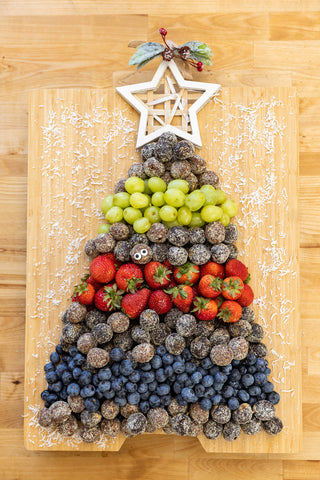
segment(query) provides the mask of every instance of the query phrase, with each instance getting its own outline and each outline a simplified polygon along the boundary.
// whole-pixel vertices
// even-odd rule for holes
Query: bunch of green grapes
[[[160,177],[152,177],[146,180],[133,176],[125,181],[125,191],[106,196],[102,203],[101,209],[105,217],[107,224],[101,225],[98,233],[108,232],[111,224],[122,221],[132,225],[136,233],[146,233],[154,222],[163,222],[168,228],[178,225],[193,227],[200,227],[208,223],[219,221],[226,227],[229,223],[231,218],[237,214],[237,203],[231,199],[227,199],[225,194],[221,189],[216,189],[211,185],[204,185],[200,188],[189,193],[189,185],[187,181],[182,179],[174,179],[167,185]]]

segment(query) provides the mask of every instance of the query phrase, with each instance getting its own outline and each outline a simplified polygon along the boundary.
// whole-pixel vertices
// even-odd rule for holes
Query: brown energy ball
[[[209,439],[213,440],[218,438],[222,432],[223,428],[224,427],[220,424],[212,420],[209,420],[204,426],[203,428],[203,432],[205,436]]]
[[[262,422],[262,426],[266,433],[270,435],[276,435],[280,433],[283,428],[283,424],[280,418],[275,416],[276,417],[274,417],[268,421]]]
[[[193,227],[189,229],[189,242],[192,244],[201,244],[205,243],[206,239],[204,230],[201,228]]]
[[[58,401],[56,402],[55,402],[49,407],[48,412],[51,417],[52,423],[59,424],[64,422],[70,417],[71,413],[71,409],[67,402],[62,401]]]
[[[192,422],[189,416],[184,414],[179,414],[172,417],[170,419],[170,424],[173,429],[174,429],[175,433],[181,436],[184,436],[189,435],[190,429],[191,431],[191,426]]]
[[[93,348],[88,352],[87,357],[87,361],[92,367],[97,368],[101,368],[105,366],[109,361],[109,356],[108,352],[100,348]]]
[[[146,309],[140,314],[139,321],[141,327],[146,331],[150,331],[152,330],[159,325],[159,316],[154,310],[150,309]]]
[[[187,140],[180,140],[174,147],[173,152],[175,157],[181,160],[183,160],[191,157],[194,155],[195,149],[194,144]]]
[[[77,347],[80,352],[84,354],[86,354],[93,348],[97,346],[97,342],[94,336],[90,333],[86,333],[82,335],[78,339],[77,343]]]
[[[212,346],[217,345],[226,345],[228,344],[230,340],[230,336],[226,328],[218,328],[211,334],[209,339]]]
[[[101,413],[104,418],[110,420],[112,420],[117,417],[118,414],[120,410],[119,406],[115,404],[112,400],[107,400],[103,402],[101,406]]]
[[[225,228],[221,222],[218,221],[207,224],[205,228],[205,235],[207,240],[212,244],[218,244],[223,242],[225,237]]]
[[[167,258],[170,263],[175,266],[180,266],[186,263],[188,258],[188,251],[184,248],[174,246],[176,247],[171,247],[168,249],[168,253]]]
[[[105,253],[112,252],[115,246],[115,240],[113,236],[109,233],[103,233],[99,235],[98,235],[96,239],[95,240],[96,247],[100,254],[101,253]]]
[[[225,424],[229,422],[231,418],[231,411],[227,405],[225,405],[221,404],[212,408],[211,413],[211,417],[216,423],[221,424]]]
[[[87,311],[85,306],[77,302],[72,302],[69,307],[67,311],[67,321],[74,324],[82,322],[85,318]]]
[[[69,396],[68,395],[67,401],[73,413],[80,413],[85,409],[85,405],[84,400],[80,395],[76,396],[73,397]]]
[[[212,362],[215,364],[219,366],[225,366],[229,364],[233,359],[233,353],[231,349],[228,346],[224,345],[215,345],[212,349],[210,353],[210,357]]]
[[[262,430],[262,422],[253,415],[251,420],[249,422],[242,424],[241,423],[241,428],[244,433],[248,435],[254,435],[258,433]]]
[[[125,179],[121,179],[116,182],[114,188],[114,194],[127,191],[125,189],[125,183],[127,179],[126,177]]]
[[[92,428],[98,425],[100,422],[102,418],[101,414],[98,412],[90,412],[87,410],[82,411],[82,412],[80,416],[81,421],[84,426],[88,428]]]
[[[171,331],[168,326],[164,323],[159,323],[159,325],[152,330],[150,332],[151,339],[153,344],[157,346],[165,343],[166,339],[171,332]]]
[[[156,244],[158,243],[155,243],[151,245],[152,255],[152,260],[155,261],[162,263],[167,259],[168,250],[168,246],[166,244],[162,243]]]
[[[135,361],[142,363],[148,362],[153,358],[155,351],[153,346],[149,343],[140,343],[142,344],[136,346],[132,351],[132,355]]]
[[[201,157],[202,156],[197,155],[193,155],[193,156],[189,158],[189,161],[191,166],[191,170],[193,174],[198,175],[202,174],[206,169],[206,160]]]
[[[242,337],[235,337],[230,340],[230,341],[228,345],[229,349],[232,351],[234,360],[243,360],[247,356],[249,348],[249,345],[247,341]]]
[[[67,437],[74,435],[78,429],[78,423],[76,418],[72,415],[71,415],[68,420],[67,420],[63,423],[58,425],[57,430],[62,436]]]
[[[203,425],[194,421],[191,422],[191,427],[189,432],[189,436],[193,437],[197,437],[203,433]]]
[[[94,309],[86,313],[85,320],[85,322],[88,328],[91,329],[96,325],[100,323],[104,323],[106,320],[106,314],[98,309]]]
[[[229,249],[229,253],[228,260],[235,259],[237,259],[239,255],[239,252],[238,248],[234,245],[227,245],[228,249]]]
[[[172,145],[167,142],[163,141],[157,143],[155,149],[154,155],[157,159],[163,163],[165,163],[169,161],[173,158],[173,152]]]
[[[111,327],[114,333],[121,333],[126,331],[129,327],[130,323],[130,319],[124,313],[120,312],[113,312],[108,318],[107,322]]]
[[[163,132],[165,133],[161,134],[158,140],[159,143],[168,143],[173,146],[174,145],[178,142],[177,136],[174,133],[170,132]]]
[[[237,225],[231,223],[225,227],[225,238],[224,242],[227,244],[232,244],[237,241],[238,237],[238,230]]]
[[[188,406],[186,405],[180,405],[176,399],[174,398],[173,398],[167,408],[170,415],[173,416],[180,414],[184,414],[187,412],[188,408]]]
[[[164,427],[168,424],[169,420],[169,416],[167,412],[164,408],[153,408],[152,410],[151,408],[147,414],[148,423],[149,422],[157,429],[163,428]]]
[[[139,412],[139,406],[137,405],[132,405],[128,403],[127,404],[121,407],[120,409],[120,413],[124,418],[128,418],[131,415]]]
[[[144,170],[145,174],[149,177],[161,177],[165,172],[165,167],[163,163],[154,157],[150,157],[144,164]]]
[[[275,415],[275,408],[273,404],[267,400],[260,400],[253,405],[253,412],[258,419],[263,421],[267,421],[272,419]]]
[[[190,163],[186,160],[183,160],[179,161],[174,161],[172,164],[170,172],[171,176],[175,179],[180,178],[186,178],[191,172],[191,168]]]
[[[189,241],[189,237],[188,230],[185,228],[181,226],[174,226],[169,229],[167,236],[168,241],[172,244],[176,246],[181,247],[188,243]]]
[[[252,323],[251,326],[251,331],[246,338],[247,341],[250,342],[254,343],[258,343],[263,339],[264,335],[264,331],[262,326],[256,323]]]
[[[145,161],[149,158],[154,156],[157,144],[156,142],[150,142],[142,147],[140,152],[141,154],[142,159]]]
[[[193,315],[189,314],[184,314],[177,319],[175,329],[176,327],[176,332],[180,335],[184,337],[190,337],[195,331],[197,325],[197,321],[195,317]]]
[[[229,248],[225,245],[222,242],[221,244],[213,245],[211,249],[211,260],[217,263],[222,264],[226,262],[229,256]]]
[[[198,321],[194,335],[203,337],[210,337],[210,336],[213,332],[215,327],[214,326],[214,320],[210,320],[212,321]]]
[[[241,319],[239,320],[245,320],[249,322],[249,323],[253,323],[255,319],[255,315],[253,310],[249,307],[243,307],[242,310]]]
[[[217,174],[213,171],[206,169],[203,173],[199,175],[199,183],[200,187],[204,185],[211,185],[215,187],[218,187],[219,185],[219,178]]]
[[[209,339],[201,336],[202,337],[197,337],[193,340],[192,341],[190,345],[190,350],[193,356],[199,359],[203,359],[209,355],[211,349],[211,345]]]
[[[91,333],[94,338],[98,344],[101,344],[109,342],[112,338],[113,336],[113,332],[111,326],[105,323],[100,323],[92,328]]]
[[[121,424],[119,419],[108,420],[104,419],[101,423],[101,432],[108,437],[114,438],[117,437],[120,432],[120,430]]]
[[[230,421],[224,426],[223,431],[223,436],[226,441],[232,441],[236,440],[239,436],[241,432],[241,429],[239,425],[232,421]]]
[[[81,334],[83,330],[83,329],[82,325],[78,324],[67,323],[63,329],[62,330],[62,336],[61,338],[65,343],[72,344],[76,343]]]
[[[134,233],[131,237],[129,241],[132,249],[135,245],[142,244],[148,245],[150,243],[146,234],[142,234]]]
[[[149,332],[148,332],[141,327],[139,326],[134,326],[131,330],[131,336],[134,341],[139,344],[145,343],[149,343],[150,341],[150,336]]]
[[[189,409],[189,413],[192,419],[197,423],[203,424],[208,422],[209,418],[209,411],[204,410],[200,405],[199,403],[194,403],[196,404],[191,404]]]
[[[145,433],[153,433],[158,429],[148,421],[147,420],[146,430],[145,428]]]
[[[84,249],[85,252],[87,256],[92,257],[96,257],[99,253],[96,247],[96,245],[95,240],[91,239],[88,239],[86,243]]]
[[[147,233],[147,238],[152,242],[159,243],[163,243],[167,240],[168,230],[168,229],[164,224],[156,222],[158,223],[153,223]]]
[[[130,258],[130,256],[131,244],[127,241],[118,241],[116,245],[113,252],[116,260],[125,263],[125,262],[129,262]]]
[[[246,403],[242,403],[237,409],[232,412],[232,420],[236,423],[241,424],[248,423],[252,418],[253,413],[250,405]]]
[[[123,223],[121,222],[116,222],[110,226],[109,232],[115,240],[121,241],[125,240],[129,237],[130,233],[129,227]]]
[[[144,164],[141,162],[134,162],[130,167],[128,171],[128,177],[136,176],[142,179],[146,179],[146,176],[144,168]]]
[[[165,171],[165,172],[161,177],[162,180],[168,185],[173,179],[170,173],[170,171]],[[171,166],[170,169],[171,171]]]
[[[268,354],[268,350],[267,346],[263,343],[249,343],[249,351],[250,353],[254,353],[257,357],[266,357]]]
[[[129,331],[128,330],[126,331],[118,334],[113,337],[114,348],[115,347],[116,347],[120,348],[125,351],[130,350],[133,344],[133,340],[132,339]]]
[[[177,333],[172,333],[167,337],[165,341],[165,345],[169,353],[173,354],[174,355],[180,355],[186,346],[185,340],[182,336]]]
[[[136,245],[131,249],[130,254],[132,261],[137,264],[143,265],[149,263],[152,259],[152,251],[150,247],[148,245],[140,243]]]
[[[189,253],[189,258],[191,262],[196,264],[197,265],[202,265],[206,263],[210,260],[211,254],[210,250],[204,245],[202,244],[194,244],[189,250],[188,255]]]
[[[141,434],[145,431],[147,423],[147,420],[145,416],[141,413],[135,413],[131,415],[130,415],[126,423],[126,428],[127,432],[131,435],[136,435]]]
[[[187,182],[189,186],[189,192],[191,192],[197,189],[198,187],[198,180],[196,176],[192,173],[190,173],[185,179]]]
[[[40,426],[45,427],[49,427],[52,423],[51,415],[49,409],[44,407],[44,408],[41,409],[38,416],[38,422]]]
[[[92,443],[96,442],[100,439],[101,433],[100,428],[96,427],[90,428],[82,427],[80,430],[80,435],[83,441],[87,443]]]
[[[170,329],[176,329],[176,325],[178,320],[183,314],[183,313],[180,309],[173,307],[173,309],[172,307],[166,315],[165,314],[164,321],[168,328]]]
[[[237,322],[228,324],[228,328],[229,332],[232,337],[236,337],[240,336],[243,337],[247,337],[251,332],[252,327],[251,326],[249,322],[240,318],[241,319]]]

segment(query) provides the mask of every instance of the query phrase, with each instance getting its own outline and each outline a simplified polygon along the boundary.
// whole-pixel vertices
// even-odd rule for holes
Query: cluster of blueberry
[[[47,408],[58,400],[66,401],[68,397],[81,396],[84,400],[86,410],[90,412],[98,412],[102,400],[111,400],[120,407],[127,404],[139,406],[139,410],[145,414],[152,408],[162,407],[166,408],[174,397],[182,407],[199,402],[202,409],[208,411],[215,405],[227,404],[230,410],[235,410],[244,402],[252,406],[259,400],[268,400],[275,406],[281,398],[274,390],[274,385],[267,379],[270,372],[267,360],[251,353],[243,360],[233,360],[231,364],[221,367],[214,365],[209,357],[204,358],[198,365],[192,362],[192,354],[187,348],[179,355],[171,355],[163,345],[157,347],[156,353],[150,362],[137,364],[126,358],[122,348],[113,348],[110,353],[110,365],[100,369],[86,369],[85,356],[73,345],[66,354],[59,344],[50,356],[50,362],[44,366],[48,387],[41,394]]]

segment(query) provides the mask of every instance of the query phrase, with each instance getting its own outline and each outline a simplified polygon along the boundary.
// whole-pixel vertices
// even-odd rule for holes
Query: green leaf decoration
[[[137,65],[137,69],[139,69],[155,58],[161,55],[161,54],[165,48],[164,46],[156,42],[145,42],[137,47],[137,51],[135,53],[131,58],[128,65]]]
[[[188,46],[189,47],[191,51],[190,53],[190,57],[198,62],[199,61],[206,65],[212,65],[211,57],[213,56],[213,53],[209,46],[205,43],[197,41],[189,41],[191,42],[187,42],[179,47],[180,48],[184,46]]]

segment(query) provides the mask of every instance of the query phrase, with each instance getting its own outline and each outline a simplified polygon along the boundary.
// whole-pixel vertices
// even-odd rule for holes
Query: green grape
[[[165,192],[167,188],[167,184],[159,177],[151,177],[148,181],[148,186],[152,192]]]
[[[113,204],[124,209],[130,206],[130,195],[126,192],[120,192],[116,194],[115,193],[113,200]]]
[[[165,192],[164,195],[165,200],[167,204],[176,207],[180,207],[184,205],[185,199],[185,194],[180,190],[176,188],[171,188]]]
[[[139,192],[136,192],[132,194],[130,198],[130,203],[133,208],[139,209],[146,208],[149,204],[149,200],[148,196],[144,194]]]
[[[112,206],[108,211],[105,216],[107,222],[110,223],[114,223],[119,222],[122,220],[123,216],[123,209],[117,206]]]
[[[194,212],[200,209],[204,204],[206,200],[205,194],[200,190],[195,190],[188,195],[187,194],[185,201],[185,205],[193,212]]]
[[[225,213],[231,218],[235,216],[237,212],[237,204],[234,200],[230,199],[227,199],[221,206],[222,209],[224,213]]]
[[[169,229],[175,226],[180,226],[180,225],[177,219],[176,220],[169,222],[163,221],[162,223]]]
[[[189,190],[189,185],[187,181],[182,179],[175,179],[168,183],[167,189],[169,189],[173,188],[181,190],[184,194],[187,194]]]
[[[113,197],[115,197],[111,194],[109,195],[107,195],[103,200],[101,205],[101,209],[104,215],[106,214],[109,209],[113,206]]]
[[[188,226],[191,227],[202,227],[205,223],[201,217],[201,214],[198,212],[194,212],[196,213],[192,213],[192,218]]]
[[[144,193],[151,195],[152,194],[152,190],[149,187],[148,183],[148,179],[147,179],[143,181],[145,182],[145,188]]]
[[[160,217],[163,221],[170,222],[174,221],[177,217],[177,209],[172,206],[168,205],[164,205],[160,210],[159,213]]]
[[[146,217],[151,223],[152,224],[158,222],[160,222],[159,208],[155,206],[151,206],[151,207],[146,208],[144,212],[144,217]]]
[[[217,197],[216,204],[220,205],[221,204],[225,202],[226,200],[226,196],[225,192],[219,189],[217,189],[216,192]]]
[[[124,210],[123,215],[123,216],[126,222],[132,225],[136,220],[142,217],[142,212],[139,210],[132,207],[128,207]]]
[[[216,221],[220,219],[223,213],[222,209],[219,207],[212,205],[207,205],[202,208],[201,212],[201,216],[204,221],[208,223]]]
[[[155,206],[159,207],[165,204],[164,193],[162,192],[156,192],[152,195],[151,199],[151,203]]]
[[[140,233],[141,234],[146,232],[150,229],[151,225],[150,221],[146,218],[144,217],[138,219],[133,223],[133,227],[136,233]]]
[[[224,212],[219,220],[225,227],[230,223],[230,217],[225,213]]]
[[[205,194],[206,200],[204,205],[206,205],[211,204],[209,205],[214,205],[217,203],[217,199],[218,197],[216,193],[216,189],[211,185],[204,185],[199,189]]]
[[[128,178],[125,183],[125,188],[128,193],[132,194],[136,192],[144,192],[145,188],[145,185],[144,180],[141,179],[141,178],[133,176]]]
[[[110,228],[110,224],[104,224],[100,225],[98,230],[98,234],[107,233],[108,233]]]
[[[184,206],[180,208],[179,207],[177,219],[180,225],[189,225],[189,222],[190,224],[192,218],[192,214],[189,208],[185,206]]]

